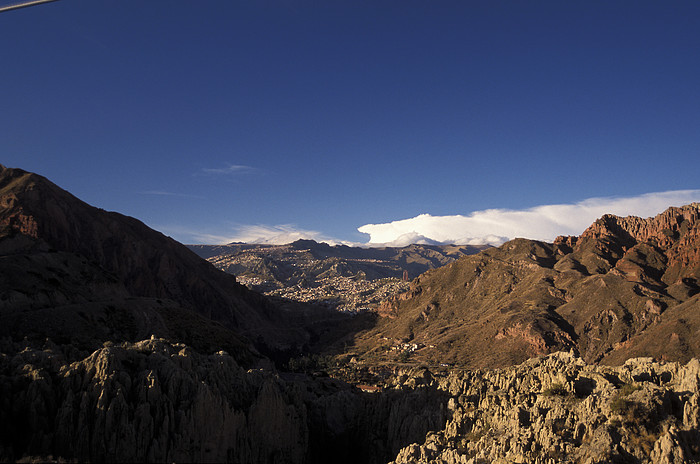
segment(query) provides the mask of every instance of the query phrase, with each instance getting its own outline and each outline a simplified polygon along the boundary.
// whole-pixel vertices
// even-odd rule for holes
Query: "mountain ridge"
[[[696,313],[700,302],[699,289],[700,204],[673,207],[652,218],[604,216],[595,222],[578,237],[559,237],[552,243],[518,239],[425,273],[413,281],[409,291],[384,302],[377,312],[381,317],[377,327],[356,336],[357,352],[369,359],[388,360],[408,348],[415,360],[436,363],[455,363],[471,367],[502,367],[554,351],[575,349],[586,362],[623,362],[625,357],[648,356],[683,361],[700,354],[700,346],[692,335],[700,326]],[[669,342],[662,345],[657,340]]]

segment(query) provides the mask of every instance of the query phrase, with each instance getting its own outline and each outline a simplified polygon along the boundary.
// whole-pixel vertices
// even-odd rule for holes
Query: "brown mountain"
[[[426,272],[412,282],[410,291],[385,302],[379,312],[383,317],[375,328],[356,338],[356,348],[366,359],[389,360],[403,352],[402,358],[482,367],[512,365],[530,357],[560,350],[575,350],[588,362],[619,363],[632,356],[645,356],[684,361],[700,354],[697,332],[700,328],[700,251],[700,203],[671,209],[653,218],[603,216],[578,237],[560,237],[553,243],[516,239],[477,255],[464,257],[442,268]]]
[[[199,335],[204,343],[216,339],[239,340],[236,345],[244,345],[246,337],[265,350],[275,351],[303,345],[319,335],[313,331],[335,316],[317,309],[300,306],[281,309],[265,298],[236,283],[235,277],[220,271],[184,246],[133,218],[90,206],[41,176],[18,169],[0,167],[0,251],[2,283],[0,301],[3,332],[7,334],[31,333],[56,337],[58,328],[68,338],[83,334],[87,340],[103,333],[105,337],[132,335],[131,339],[150,335],[189,334],[187,341]]]

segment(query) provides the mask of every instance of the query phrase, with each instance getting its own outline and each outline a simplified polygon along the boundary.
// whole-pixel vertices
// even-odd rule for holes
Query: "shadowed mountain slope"
[[[575,350],[588,362],[619,363],[631,356],[647,356],[684,361],[700,354],[696,333],[700,328],[700,287],[700,205],[693,204],[679,208],[673,207],[653,218],[603,216],[578,237],[559,237],[553,244],[523,239],[516,239],[477,255],[464,257],[442,268],[429,271],[413,281],[409,291],[385,302],[378,312],[383,316],[377,327],[356,338],[357,348],[368,359],[395,359],[397,352],[408,351],[405,356],[434,363],[454,363],[482,367],[511,365],[531,357],[559,350]]]
[[[402,447],[444,424],[444,394],[407,389],[384,395],[368,395],[350,385],[324,376],[318,379],[296,374],[285,379],[262,354],[296,354],[300,348],[340,336],[363,318],[350,318],[331,311],[287,302],[282,306],[235,283],[235,277],[218,270],[178,243],[131,218],[89,206],[42,177],[17,169],[0,168],[0,461],[55,462],[158,462],[173,461],[255,463],[386,462]]]
[[[102,331],[108,306],[113,306],[115,296],[120,302],[119,309],[129,308],[130,320],[137,333],[165,327],[173,331],[186,320],[199,321],[211,328],[235,332],[234,339],[242,336],[271,351],[303,346],[316,336],[312,330],[337,316],[319,309],[298,306],[281,309],[264,297],[237,284],[234,277],[218,270],[184,246],[133,218],[92,207],[38,175],[21,170],[0,167],[0,253],[6,264],[1,269],[7,284],[0,290],[5,293],[3,318],[20,311],[44,311],[42,321],[51,321],[59,313],[52,308],[87,302],[96,303],[101,308],[92,319],[90,326]],[[26,326],[35,318],[16,315]],[[17,284],[26,286],[24,297],[18,296]],[[15,282],[22,272],[29,277]],[[42,324],[37,319],[35,329],[39,330]]]

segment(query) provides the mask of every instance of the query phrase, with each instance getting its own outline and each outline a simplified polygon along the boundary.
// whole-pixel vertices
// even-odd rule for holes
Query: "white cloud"
[[[231,241],[251,243],[268,244],[286,244],[301,239],[309,239],[318,240],[322,238],[320,232],[307,230],[298,229],[292,225],[277,225],[273,226],[263,225],[245,225],[238,227],[236,234]]]
[[[166,191],[154,190],[150,190],[148,191],[144,191],[139,193],[146,195],[167,196],[179,197],[183,198],[204,199],[204,197],[196,195],[178,193]]]
[[[326,236],[318,231],[299,229],[295,225],[287,224],[281,225],[242,225],[235,228],[235,233],[230,235],[198,234],[195,238],[200,241],[197,243],[218,244],[225,244],[235,242],[276,245],[287,244],[300,239],[311,240],[328,243],[330,245],[338,245],[342,244],[352,246],[357,246],[360,244],[335,239]]]
[[[334,245],[363,246],[361,243],[339,240],[329,237],[317,231],[300,229],[291,224],[279,225],[241,225],[224,229],[216,226],[216,230],[207,230],[171,224],[169,225],[162,224],[153,226],[159,231],[174,238],[182,243],[191,244],[207,244],[211,245],[226,244],[237,242],[256,244],[272,244],[276,245],[287,244],[300,239],[313,240]]]
[[[368,246],[403,246],[408,240],[419,239],[427,243],[484,244],[499,245],[510,239],[519,237],[547,241],[552,241],[557,235],[578,235],[597,219],[607,213],[623,216],[633,215],[643,217],[654,216],[670,206],[679,206],[700,200],[700,190],[681,190],[646,194],[634,197],[592,198],[573,204],[544,205],[524,210],[493,209],[473,212],[469,215],[437,216],[422,214],[416,217],[382,224],[366,224],[357,230],[370,235]]]
[[[228,164],[225,168],[203,168],[202,172],[206,174],[217,175],[226,175],[244,172],[251,171],[255,169],[249,166],[241,165]]]
[[[499,245],[513,238],[519,237],[547,241],[552,241],[557,235],[579,235],[598,218],[607,213],[623,216],[633,215],[643,217],[654,216],[670,206],[679,206],[700,200],[700,190],[684,190],[645,194],[634,197],[592,198],[573,204],[544,205],[522,210],[493,209],[474,212],[468,215],[434,216],[426,213],[413,218],[378,224],[367,224],[357,230],[370,236],[368,243],[358,243],[340,240],[328,236],[319,231],[303,229],[292,224],[272,225],[241,225],[223,230],[219,227],[217,231],[185,228],[176,226],[165,226],[159,229],[185,243],[224,244],[234,242],[269,244],[286,244],[301,239],[309,239],[334,245],[363,246],[367,247],[390,246],[400,247],[415,244]]]

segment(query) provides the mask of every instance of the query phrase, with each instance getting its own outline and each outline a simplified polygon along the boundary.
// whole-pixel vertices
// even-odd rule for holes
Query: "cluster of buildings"
[[[262,279],[253,277],[237,276],[238,282],[262,292],[269,296],[279,297],[302,302],[320,304],[340,311],[356,313],[376,308],[380,302],[399,292],[404,291],[408,288],[408,283],[396,278],[389,278],[373,280],[368,280],[342,276],[329,277],[317,280],[308,285],[302,284],[279,288],[273,285],[266,288],[266,282]]]

